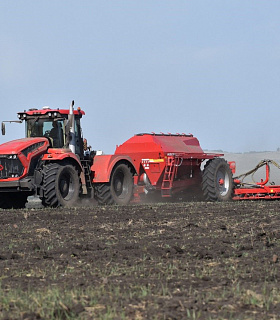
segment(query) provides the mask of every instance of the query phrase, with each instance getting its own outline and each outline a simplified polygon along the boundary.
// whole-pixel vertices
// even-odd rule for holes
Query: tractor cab
[[[74,153],[83,158],[83,144],[82,131],[80,123],[80,120],[85,113],[78,108],[77,110],[73,110],[73,115],[71,116],[68,109],[52,109],[48,107],[44,107],[40,110],[36,109],[30,109],[27,111],[17,113],[20,121],[25,121],[25,128],[26,138],[41,137],[45,137],[49,140],[51,148],[56,148],[60,149],[63,148],[68,149],[73,145]]]
[[[38,118],[30,118],[26,120],[26,136],[27,138],[34,137],[45,137],[49,138],[50,141],[53,148],[63,148],[65,145],[65,129],[64,120],[62,119],[53,119],[53,120],[41,118],[36,117]]]

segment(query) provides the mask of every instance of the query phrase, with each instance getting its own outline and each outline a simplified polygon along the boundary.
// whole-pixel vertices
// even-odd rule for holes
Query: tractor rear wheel
[[[43,189],[44,195],[42,199],[42,204],[45,206],[55,207],[64,206],[71,206],[75,205],[79,198],[80,188],[80,180],[77,172],[74,166],[70,165],[61,165],[57,163],[51,163],[44,166],[43,171]]]
[[[232,172],[226,160],[222,158],[215,158],[208,161],[205,166],[203,171],[202,178],[202,187],[203,193],[205,200],[210,201],[229,201],[232,199],[233,191],[233,183]]]
[[[129,166],[123,163],[121,163],[115,167],[113,171],[111,176],[110,183],[104,184],[100,184],[95,187],[95,197],[99,204],[113,204],[124,205],[128,204],[131,200],[133,196],[133,189],[134,185],[133,180],[133,175]]]

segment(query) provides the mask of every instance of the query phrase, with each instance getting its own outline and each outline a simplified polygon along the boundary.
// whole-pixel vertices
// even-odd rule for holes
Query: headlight
[[[8,155],[8,159],[17,159],[17,155],[13,154],[15,155]]]

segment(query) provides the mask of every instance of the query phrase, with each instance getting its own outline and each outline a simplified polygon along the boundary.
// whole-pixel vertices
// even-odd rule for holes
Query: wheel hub
[[[66,200],[67,200],[69,196],[73,193],[74,189],[73,191],[72,181],[71,177],[68,175],[64,175],[61,178],[59,185],[59,189],[62,197]]]
[[[119,179],[116,183],[115,188],[116,192],[120,193],[122,190],[122,183]]]
[[[219,191],[221,195],[221,196],[225,196],[228,192],[229,188],[229,177],[227,173],[223,170],[219,170],[217,173],[217,186]]]

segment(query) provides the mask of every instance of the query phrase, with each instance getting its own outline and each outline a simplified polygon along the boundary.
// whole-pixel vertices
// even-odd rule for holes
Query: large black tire
[[[98,204],[105,205],[107,204],[108,205],[114,204],[114,201],[112,197],[110,189],[110,185],[109,183],[107,184],[103,183],[105,184],[99,184],[95,186],[95,197],[98,203]]]
[[[25,208],[26,202],[27,204],[27,197],[29,196],[23,193],[1,193],[0,196],[0,208],[5,209],[20,209]]]
[[[123,163],[116,166],[113,171],[111,176],[110,183],[104,184],[100,184],[95,187],[95,197],[99,204],[113,204],[124,205],[128,204],[131,200],[133,196],[133,190],[134,186],[133,179],[133,175],[130,167]]]
[[[57,163],[51,163],[44,166],[43,171],[43,191],[44,195],[42,198],[42,205],[52,207],[66,206],[68,207],[76,204],[79,198],[80,188],[80,181],[78,173],[75,168],[71,165],[67,164],[65,165],[61,165]]]
[[[226,160],[222,158],[215,158],[208,161],[205,166],[203,171],[202,178],[202,187],[203,193],[205,200],[210,201],[228,201],[232,200],[233,190],[233,183],[232,172]]]

